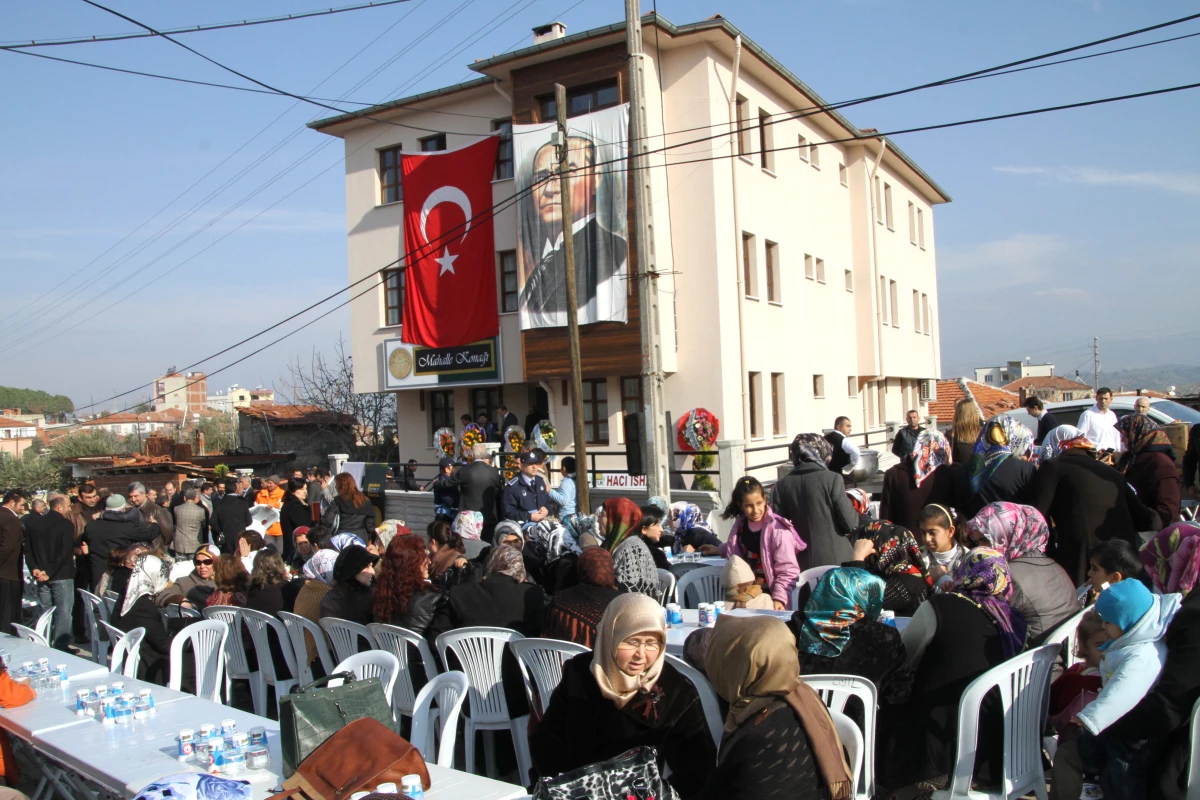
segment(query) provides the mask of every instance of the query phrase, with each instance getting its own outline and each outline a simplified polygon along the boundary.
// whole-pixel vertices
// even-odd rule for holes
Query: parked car
[[[1200,423],[1200,411],[1165,398],[1151,398],[1149,416],[1161,425],[1177,422],[1184,422],[1190,425]],[[1054,414],[1060,424],[1065,425],[1077,426],[1081,413],[1094,405],[1094,399],[1085,399],[1046,404],[1046,409]],[[1110,408],[1120,419],[1134,413],[1134,403],[1137,398],[1132,396],[1120,396],[1113,399]],[[1023,407],[1003,413],[1036,433],[1037,421]]]

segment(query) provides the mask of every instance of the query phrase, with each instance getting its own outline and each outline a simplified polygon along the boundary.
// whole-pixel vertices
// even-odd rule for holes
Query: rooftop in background
[[[352,416],[326,410],[317,406],[303,405],[263,405],[248,408],[242,407],[237,409],[240,414],[256,420],[265,420],[275,427],[311,425],[330,425],[353,426],[358,424]]]
[[[929,414],[938,418],[939,425],[949,425],[953,420],[956,403],[965,396],[961,383],[965,383],[977,401],[985,419],[991,418],[997,414],[1018,408],[1021,400],[1016,393],[986,385],[964,378],[959,380],[941,381],[937,382],[937,398],[929,404]]]
[[[1091,391],[1092,386],[1080,382],[1059,376],[1031,376],[1016,380],[1004,385],[1003,389],[1016,392],[1023,388],[1028,389],[1062,389]]]
[[[0,417],[0,428],[36,428],[37,426],[31,422],[8,418],[9,417]]]

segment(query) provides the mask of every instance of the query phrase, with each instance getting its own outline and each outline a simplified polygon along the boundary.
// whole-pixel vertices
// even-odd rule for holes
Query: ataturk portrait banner
[[[629,108],[627,104],[568,119],[568,156],[571,169],[572,230],[576,268],[578,324],[627,321],[628,267],[627,224],[627,171]],[[514,125],[514,151],[518,189],[531,189],[518,200],[518,256],[520,283],[519,310],[522,329],[561,327],[567,326],[564,239],[556,149],[551,140],[557,124]]]

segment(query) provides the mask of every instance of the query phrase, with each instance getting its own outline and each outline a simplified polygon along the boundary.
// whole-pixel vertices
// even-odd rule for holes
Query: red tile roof
[[[1016,409],[1019,405],[1019,396],[1015,393],[964,379],[949,381],[938,381],[937,386],[937,399],[929,404],[929,414],[937,416],[940,425],[952,423],[954,416],[955,404],[965,396],[960,382],[965,382],[978,403],[985,420],[1005,411]]]
[[[130,424],[136,422],[144,423],[179,424],[184,421],[185,413],[180,409],[171,408],[160,411],[154,411],[137,414],[130,412],[119,412],[80,423],[81,426],[91,426],[113,424]]]
[[[1002,388],[1017,393],[1021,388],[1034,389],[1083,390],[1090,391],[1092,387],[1086,384],[1058,376],[1047,376],[1041,377],[1033,376],[1019,379],[1004,385]]]
[[[0,417],[0,428],[37,428],[36,423],[17,420],[5,417]]]
[[[278,427],[286,426],[327,425],[352,426],[358,423],[353,417],[324,409],[318,406],[306,405],[272,405],[270,406],[237,407],[239,414],[258,420],[266,420],[272,425]]]

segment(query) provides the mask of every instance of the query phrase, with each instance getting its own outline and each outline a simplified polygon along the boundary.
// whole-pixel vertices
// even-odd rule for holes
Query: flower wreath
[[[548,420],[540,420],[534,428],[534,445],[544,451],[549,452],[555,451],[557,446],[557,432],[553,424]]]
[[[474,445],[484,443],[486,440],[485,432],[478,424],[472,423],[464,428],[460,438],[460,450],[464,458]]]
[[[520,426],[512,425],[507,428],[504,432],[503,440],[504,444],[504,449],[509,452],[518,453],[524,450],[525,443],[526,441],[524,431]]]
[[[433,437],[433,446],[435,450],[440,453],[439,458],[443,457],[454,458],[456,448],[455,435],[452,429],[448,427],[442,427],[435,431]]]
[[[719,434],[719,421],[715,415],[703,408],[694,408],[677,422],[677,443],[679,450],[687,452],[710,450],[715,443]]]

